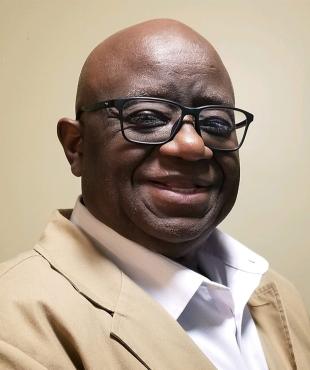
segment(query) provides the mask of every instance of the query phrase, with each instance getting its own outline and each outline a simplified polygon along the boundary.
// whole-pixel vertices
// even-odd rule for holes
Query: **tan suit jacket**
[[[78,369],[100,370],[107,369],[147,369],[168,370],[181,369],[210,370],[215,368],[180,326],[152,299],[125,275],[117,267],[98,252],[84,235],[69,221],[57,212],[52,219],[35,248],[0,266],[0,369],[47,370],[61,369],[65,370]],[[259,332],[269,367],[273,370],[300,369],[310,370],[310,327],[308,317],[297,293],[291,284],[275,273],[270,271],[265,276],[262,282],[251,298],[249,305]]]

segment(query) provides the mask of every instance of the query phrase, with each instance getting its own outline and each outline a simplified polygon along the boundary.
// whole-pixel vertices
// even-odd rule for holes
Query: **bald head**
[[[129,96],[149,95],[148,87],[154,87],[154,80],[158,82],[158,73],[162,80],[162,84],[156,84],[157,91],[153,91],[152,96],[167,97],[167,90],[171,89],[175,79],[181,79],[184,75],[194,75],[199,69],[199,75],[205,68],[205,74],[213,74],[218,80],[219,89],[221,85],[229,86],[231,98],[227,97],[227,103],[233,103],[233,91],[229,76],[219,56],[211,44],[199,34],[187,26],[175,20],[159,19],[141,23],[122,30],[111,36],[98,45],[91,53],[84,64],[80,77],[77,91],[76,106],[77,111],[84,105],[92,104],[97,101]],[[174,100],[179,100],[183,96],[175,96]],[[193,84],[199,85],[200,81],[196,80]],[[214,91],[208,95],[219,93]],[[126,89],[130,84],[130,90]],[[187,86],[191,88],[196,86]]]

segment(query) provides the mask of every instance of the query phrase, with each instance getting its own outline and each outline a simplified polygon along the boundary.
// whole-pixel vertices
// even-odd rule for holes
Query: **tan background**
[[[75,90],[79,72],[85,58],[91,49],[104,38],[123,27],[151,18],[168,17],[183,21],[207,37],[218,49],[231,75],[236,91],[237,105],[254,113],[255,119],[241,152],[242,180],[237,205],[221,227],[267,258],[275,268],[292,280],[302,293],[310,309],[309,227],[310,151],[309,135],[310,131],[309,113],[310,105],[310,1],[263,1],[195,0],[191,1],[173,0],[140,1],[22,0],[0,0],[0,45],[1,49],[0,90],[0,141],[1,179],[0,260],[4,260],[23,250],[31,248],[45,224],[52,209],[59,207],[72,207],[79,192],[79,181],[72,177],[56,136],[56,122],[62,115],[73,116]]]

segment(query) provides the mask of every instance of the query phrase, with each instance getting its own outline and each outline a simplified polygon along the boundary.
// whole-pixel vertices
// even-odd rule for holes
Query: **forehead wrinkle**
[[[125,75],[121,74],[114,74],[107,79],[102,84],[98,85],[95,101],[100,101],[112,99],[139,96],[149,96],[173,100],[182,104],[190,105],[195,102],[195,106],[199,105],[214,104],[221,104],[230,105],[234,104],[233,93],[229,94],[230,92],[223,88],[222,79],[219,75],[215,77],[219,82],[215,89],[208,86],[208,79],[211,77],[209,71],[197,72],[190,69],[191,73],[190,78],[180,84],[178,76],[182,76],[181,71],[164,69],[159,78],[158,74],[142,70],[136,70],[136,68],[130,68]],[[131,80],[132,73],[136,78]],[[215,71],[211,71],[212,76]],[[188,100],[192,97],[192,102]]]
[[[180,84],[180,77],[184,77],[184,72],[182,75],[180,71],[165,71],[165,74],[161,74],[161,79],[158,79],[158,75],[150,76],[149,74],[145,75],[141,74],[134,85],[132,83],[129,93],[128,91],[128,96],[149,96],[163,98],[176,101],[182,104],[189,105],[194,104],[194,106],[211,104],[234,105],[234,96],[232,88],[230,90],[230,80],[228,81],[219,74],[219,76],[213,71],[209,72],[209,71],[191,73],[190,78],[186,80],[183,79],[182,84]],[[215,86],[214,80],[217,81]]]

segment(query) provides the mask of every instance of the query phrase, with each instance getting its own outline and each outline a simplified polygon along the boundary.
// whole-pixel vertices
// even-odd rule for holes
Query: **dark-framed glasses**
[[[176,102],[164,99],[149,97],[132,97],[110,100],[96,103],[92,105],[81,108],[77,115],[78,120],[83,112],[92,112],[104,109],[111,109],[120,121],[121,130],[125,139],[134,143],[154,145],[158,145],[163,144],[173,139],[183,124],[190,122],[194,125],[196,131],[202,138],[206,146],[213,150],[226,151],[234,151],[239,149],[244,141],[249,125],[253,121],[254,117],[252,114],[242,109],[220,105],[210,105],[192,108],[193,107],[186,107]],[[191,120],[187,119],[192,116]]]

